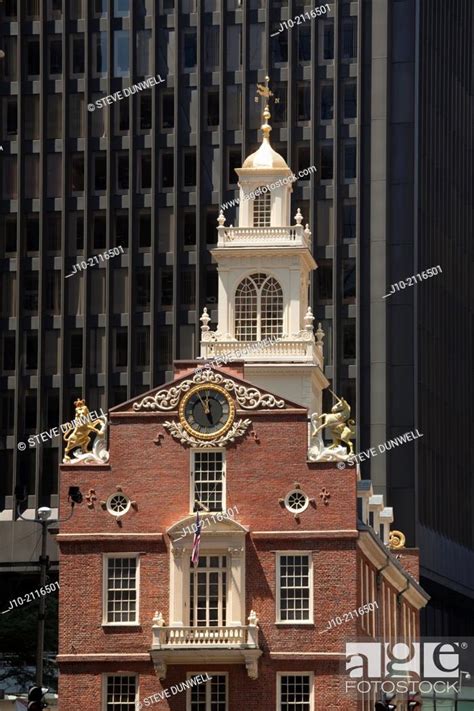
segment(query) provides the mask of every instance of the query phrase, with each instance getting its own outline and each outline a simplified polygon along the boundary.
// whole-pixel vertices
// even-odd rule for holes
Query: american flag
[[[202,523],[199,517],[199,510],[196,513],[196,530],[194,534],[193,545],[191,557],[191,560],[194,567],[197,567],[199,559],[199,552],[201,537],[201,533]]]

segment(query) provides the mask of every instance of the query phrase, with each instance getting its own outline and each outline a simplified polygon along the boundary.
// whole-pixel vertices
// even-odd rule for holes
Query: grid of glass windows
[[[137,565],[138,561],[137,557],[118,557],[116,558],[107,558],[107,604],[106,619],[107,623],[127,623],[138,622],[137,613]]]
[[[235,327],[235,335],[238,340],[245,340],[253,341],[257,340],[257,289],[255,284],[250,277],[246,277],[241,281],[236,290],[235,305],[236,318]]]
[[[205,452],[193,452],[192,461],[194,488],[193,505],[194,511],[196,508],[196,501],[199,501],[211,511],[222,511],[224,506],[224,477],[225,473],[224,466],[224,453],[219,451],[207,451]]]
[[[236,290],[235,303],[235,333],[237,340],[256,341],[271,337],[281,337],[283,326],[283,291],[278,281],[273,277],[259,273],[255,273],[241,281]]]
[[[227,711],[227,678],[225,674],[218,674],[212,673],[212,677],[211,681],[204,684],[193,687],[188,694],[189,701],[187,709],[191,711]]]
[[[116,676],[108,676],[106,683],[106,711],[135,711],[136,705],[137,680],[135,676],[118,675]]]
[[[272,336],[278,337],[282,336],[283,318],[283,293],[280,285],[276,279],[269,277],[264,283],[261,288],[261,337],[263,340]]]
[[[311,678],[309,674],[287,674],[279,676],[279,705],[278,707],[279,711],[310,711],[311,707]]]
[[[173,311],[173,303],[181,321],[187,308],[217,308],[217,278],[215,265],[204,267],[205,286],[197,282],[207,245],[216,243],[217,204],[197,213],[193,194],[183,211],[175,211],[174,177],[191,191],[221,188],[220,176],[230,179],[222,188],[235,189],[235,167],[241,164],[252,143],[259,144],[260,106],[254,102],[254,86],[238,84],[221,98],[217,78],[209,73],[202,87],[195,84],[194,74],[183,89],[184,113],[172,86],[154,97],[154,92],[138,92],[136,102],[118,101],[112,108],[112,121],[106,120],[107,110],[87,111],[86,103],[104,98],[95,78],[128,75],[133,54],[135,73],[140,79],[153,73],[172,74],[185,58],[188,72],[194,72],[200,58],[204,68],[216,68],[225,52],[229,70],[262,69],[269,29],[263,22],[249,22],[248,48],[242,55],[243,26],[237,17],[229,17],[221,40],[215,28],[176,26],[165,8],[175,8],[178,14],[190,11],[196,0],[145,1],[137,4],[133,38],[128,23],[134,7],[130,0],[69,0],[69,19],[87,19],[86,24],[70,25],[64,39],[51,24],[43,39],[29,27],[22,45],[16,36],[4,36],[0,44],[5,55],[0,64],[0,77],[14,81],[22,76],[18,69],[20,59],[24,60],[24,77],[50,76],[83,79],[88,54],[87,92],[57,94],[51,81],[41,109],[37,86],[28,88],[20,103],[16,94],[2,96],[0,123],[3,140],[64,139],[62,144],[42,141],[40,147],[23,146],[23,164],[13,149],[4,152],[0,180],[7,200],[40,196],[42,178],[47,199],[92,196],[120,190],[110,215],[96,213],[103,203],[93,199],[92,213],[76,219],[76,215],[64,217],[62,199],[49,206],[57,211],[45,232],[31,231],[23,221],[21,230],[1,215],[0,234],[5,223],[6,237],[0,251],[11,255],[27,241],[28,252],[41,252],[43,247],[59,255],[63,247],[68,259],[88,247],[100,251],[114,244],[126,247],[135,229],[141,250],[151,251],[154,280],[140,271],[150,267],[139,254],[136,264],[140,276],[131,275],[130,265],[117,259],[108,270],[111,284],[121,284],[127,292],[120,298],[140,311],[134,333],[114,327],[105,337],[112,350],[112,362],[120,369],[150,370],[151,375],[126,376],[124,388],[112,386],[102,363],[105,380],[98,389],[105,408],[109,392],[122,392],[125,400],[147,385],[171,378],[172,358],[198,355],[199,331],[190,326],[153,324],[148,333],[141,311],[148,312],[153,294],[163,311]],[[272,82],[273,94],[285,97],[291,88],[294,105],[283,100],[273,106],[271,123],[285,125],[288,117],[307,122],[314,110],[326,120],[353,119],[357,114],[357,88],[355,72],[333,79],[323,71],[322,83],[309,76],[290,79],[284,66]],[[337,42],[332,17],[295,27],[295,55],[300,62],[330,63],[336,50],[338,61],[357,52],[356,21],[342,15],[337,26]],[[135,157],[128,155],[128,143],[116,139],[133,129],[136,137],[156,129],[167,132],[195,133],[197,116],[211,129],[221,124],[225,131],[241,129],[245,105],[248,110],[248,149],[235,148],[237,137],[224,145],[228,166],[219,164],[218,135],[211,130],[197,166],[193,141],[184,138],[185,154],[177,155],[171,143],[150,152],[150,143],[140,139]],[[250,283],[245,305],[251,317],[241,319],[241,339],[259,340],[280,327],[279,287],[267,285],[267,314],[262,307],[262,292]],[[84,284],[65,281],[67,312],[72,317],[78,311],[103,314],[119,307],[107,289],[104,273],[87,276],[98,296],[86,304]],[[320,200],[328,214],[327,229],[315,230],[318,247],[326,240],[355,239],[355,206],[340,198]],[[319,138],[326,141],[320,175],[323,181],[353,175],[355,154],[343,147],[352,134],[341,133],[333,153],[340,160],[333,165],[332,133],[323,132]],[[37,313],[39,281],[36,274],[20,278],[26,287],[25,305],[17,302],[15,274],[5,276],[3,289],[9,293],[0,306],[4,313]],[[71,370],[89,369],[93,348],[80,325],[63,350],[57,347],[48,360],[54,373],[60,372],[63,355],[72,347]],[[320,152],[312,137],[282,132],[274,147],[286,155],[292,146],[293,169],[306,168]],[[161,187],[171,193],[155,217],[115,214],[128,209],[127,191],[144,192]],[[63,296],[58,274],[47,273],[45,302],[47,311],[57,315]],[[167,263],[164,255],[184,245],[196,252],[186,271]],[[17,339],[17,363],[34,363],[33,340]],[[257,224],[269,224],[271,199],[268,193],[256,200]],[[63,0],[47,0],[47,19],[63,19]],[[289,55],[287,38],[280,38],[272,52],[276,62]],[[4,0],[3,16],[16,21],[18,0]],[[23,15],[40,19],[40,0],[25,0],[25,6],[35,9]],[[134,198],[141,211],[147,209],[149,195]],[[241,7],[241,0],[228,0],[228,9]],[[216,0],[206,0],[207,11],[217,7]],[[57,334],[51,331],[46,338],[56,345]],[[302,180],[293,197],[299,202],[298,191],[305,189]],[[4,204],[2,211],[15,210],[17,206]],[[285,0],[275,0],[275,7],[285,7]],[[333,220],[339,234],[333,234],[332,210],[337,218]],[[252,11],[263,3],[251,0]],[[37,462],[37,477],[41,470],[41,455]],[[88,142],[66,140],[90,137]],[[334,369],[340,366],[340,347]],[[334,96],[339,96],[337,117]],[[43,108],[47,119],[41,124]],[[119,268],[127,274],[114,275]],[[43,366],[38,357],[38,373]],[[351,298],[349,287],[344,298]]]
[[[227,561],[226,556],[215,555],[211,556],[201,556],[196,569],[191,566],[190,577],[190,625],[199,627],[220,626],[226,626],[226,573]]]
[[[278,621],[311,621],[312,616],[310,611],[311,589],[311,579],[310,556],[306,554],[280,554],[278,558],[278,599],[279,603],[278,616]]]
[[[253,202],[253,223],[254,227],[270,227],[271,209],[271,197],[269,191],[256,196]]]

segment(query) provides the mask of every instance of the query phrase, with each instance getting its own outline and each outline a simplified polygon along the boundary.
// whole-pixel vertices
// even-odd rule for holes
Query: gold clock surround
[[[205,384],[199,384],[191,388],[181,400],[178,413],[180,423],[187,432],[194,437],[204,441],[213,440],[222,436],[231,428],[235,418],[235,402],[225,388],[215,384],[203,383]],[[193,395],[203,391],[210,391],[219,392],[226,400],[229,406],[229,412],[226,423],[220,429],[209,434],[203,434],[193,429],[186,420],[185,412],[187,404]]]

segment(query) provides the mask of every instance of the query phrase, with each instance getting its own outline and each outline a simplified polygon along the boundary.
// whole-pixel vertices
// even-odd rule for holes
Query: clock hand
[[[209,407],[207,406],[206,405],[202,399],[202,398],[199,392],[197,393],[203,407],[205,415],[209,413]]]

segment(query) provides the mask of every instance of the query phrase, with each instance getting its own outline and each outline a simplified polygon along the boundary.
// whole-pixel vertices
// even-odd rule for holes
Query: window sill
[[[312,621],[276,621],[275,624],[277,626],[286,626],[284,627],[292,626],[296,626],[300,627],[303,626],[315,628],[315,623]]]
[[[104,628],[120,628],[124,627],[131,628],[141,628],[141,624],[138,622],[132,622],[128,623],[124,622],[116,623],[118,622],[106,622],[101,625]]]

